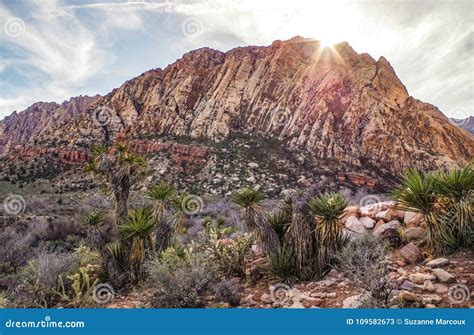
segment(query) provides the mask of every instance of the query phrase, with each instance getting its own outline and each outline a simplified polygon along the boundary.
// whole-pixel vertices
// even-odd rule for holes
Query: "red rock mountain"
[[[15,112],[0,122],[0,156],[9,152],[14,152],[15,147],[26,144],[41,134],[50,129],[55,129],[66,123],[75,115],[79,114],[84,115],[90,106],[99,99],[98,95],[93,97],[83,96],[72,98],[68,101],[64,101],[63,104],[39,102],[34,104],[20,113]]]
[[[358,167],[375,167],[394,176],[409,167],[432,169],[465,164],[474,158],[474,136],[455,126],[434,106],[411,97],[388,61],[382,57],[376,60],[367,54],[357,54],[346,42],[324,50],[318,41],[296,37],[287,41],[277,41],[266,47],[253,46],[236,48],[225,53],[207,48],[192,51],[164,69],[154,69],[126,82],[119,88],[100,98],[79,97],[61,105],[40,103],[2,121],[0,125],[0,154],[10,152],[17,145],[42,146],[61,146],[73,149],[103,138],[112,139],[118,135],[131,139],[147,136],[169,134],[219,142],[238,132],[253,134],[283,140],[289,149],[302,150],[315,159],[343,162]]]

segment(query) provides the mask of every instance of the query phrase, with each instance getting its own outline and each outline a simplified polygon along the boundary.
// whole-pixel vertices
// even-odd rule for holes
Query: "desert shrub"
[[[363,288],[367,292],[366,296],[365,307],[388,307],[388,298],[391,291],[390,283],[387,278],[388,268],[388,262],[386,258],[388,247],[387,243],[370,234],[364,234],[341,249],[336,255],[337,264],[336,268],[359,287]]]
[[[71,252],[79,246],[81,242],[81,238],[79,236],[75,235],[68,235],[65,239],[61,240],[50,240],[45,242],[44,245],[44,249],[55,252],[59,252],[62,253],[67,252]]]
[[[65,301],[65,307],[73,307],[77,308],[82,307],[89,307],[94,305],[93,292],[95,286],[99,283],[99,279],[91,277],[89,271],[90,269],[86,267],[81,267],[78,272],[67,276],[64,278],[60,275],[58,292],[61,296],[61,300]]]
[[[5,274],[15,272],[28,261],[32,254],[31,245],[26,240],[24,236],[10,227],[0,233],[0,268],[1,278]]]
[[[95,286],[103,275],[100,264],[100,258],[97,252],[92,251],[87,247],[81,246],[72,253],[65,253],[53,252],[45,250],[39,252],[35,258],[31,261],[18,278],[15,286],[10,288],[8,297],[13,307],[54,307],[58,306],[65,307],[89,307],[93,305],[92,293]]]
[[[276,252],[270,255],[270,266],[272,274],[278,277],[282,280],[286,282],[290,282],[294,280],[296,273],[295,255],[293,250],[288,247],[282,247]]]
[[[215,296],[216,300],[228,303],[231,306],[235,307],[240,305],[240,294],[239,294],[242,290],[241,286],[240,286],[238,278],[234,278],[225,280],[218,283],[215,288]]]
[[[150,258],[145,264],[145,268],[149,278],[150,285],[157,289],[154,295],[152,303],[154,307],[177,308],[195,307],[200,305],[199,295],[205,291],[210,283],[215,280],[215,271],[214,266],[210,263],[207,255],[203,253],[196,253],[186,250],[183,254],[177,253],[172,250],[166,250],[161,255]]]
[[[40,251],[34,259],[29,264],[23,274],[24,280],[21,281],[21,291],[18,290],[18,287],[14,289],[16,291],[14,295],[16,299],[15,304],[24,307],[43,307],[47,308],[56,306],[62,299],[61,286],[64,286],[64,279],[73,274],[79,271],[79,259],[77,254],[73,253],[63,253],[44,251]]]
[[[64,217],[51,218],[53,219],[48,220],[47,228],[44,236],[44,240],[64,240],[67,236],[72,235],[82,235],[83,229],[81,226],[81,224],[70,218]]]
[[[245,258],[251,248],[253,241],[253,236],[250,234],[246,234],[239,236],[232,240],[223,238],[225,235],[222,229],[212,228],[209,232],[209,240],[206,246],[209,253],[218,266],[219,271],[226,277],[238,276],[239,277],[245,277]],[[230,231],[232,228],[223,228]]]

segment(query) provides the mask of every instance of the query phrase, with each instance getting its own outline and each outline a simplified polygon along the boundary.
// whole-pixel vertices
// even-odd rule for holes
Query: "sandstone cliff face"
[[[241,132],[273,137],[286,141],[289,148],[303,149],[312,157],[344,162],[358,167],[375,167],[391,174],[397,174],[409,167],[432,169],[465,164],[474,157],[474,137],[456,127],[434,106],[421,102],[410,96],[386,58],[375,60],[367,54],[358,54],[346,43],[337,44],[334,48],[322,49],[319,42],[298,37],[287,41],[277,41],[267,47],[247,47],[237,48],[225,53],[205,48],[185,54],[181,59],[164,69],[151,70],[127,82],[96,102],[89,110],[87,117],[78,114],[60,127],[49,127],[37,137],[38,144],[51,145],[57,138],[71,145],[79,145],[103,138],[112,139],[118,135],[133,138],[140,136],[158,134],[189,135],[196,139],[203,138],[214,141],[222,141],[232,133]]]
[[[86,96],[80,96],[71,99],[60,104],[39,102],[34,104],[21,113],[15,112],[0,122],[0,156],[9,153],[13,152],[15,147],[26,144],[41,134],[51,129],[55,129],[68,122],[74,116],[80,114],[84,114],[91,105],[98,100],[99,96],[90,97]]]

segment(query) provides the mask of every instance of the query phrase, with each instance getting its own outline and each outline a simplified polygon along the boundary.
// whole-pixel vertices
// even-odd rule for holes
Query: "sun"
[[[334,39],[325,37],[325,38],[320,39],[320,44],[323,49],[329,48],[333,48],[333,46],[339,42]]]

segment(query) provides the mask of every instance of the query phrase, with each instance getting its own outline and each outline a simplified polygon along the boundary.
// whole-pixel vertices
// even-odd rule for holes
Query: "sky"
[[[0,119],[16,110],[21,111],[36,101],[52,101],[61,102],[73,96],[84,95],[106,94],[127,80],[153,68],[163,68],[191,50],[206,46],[223,51],[239,46],[254,45],[269,45],[276,39],[285,40],[297,35],[320,40],[327,44],[346,41],[359,53],[367,52],[377,59],[382,56],[388,59],[412,96],[438,106],[445,115],[459,119],[474,115],[474,0],[419,1],[415,0],[366,0],[362,1],[270,0],[109,1],[43,0],[0,0]]]

